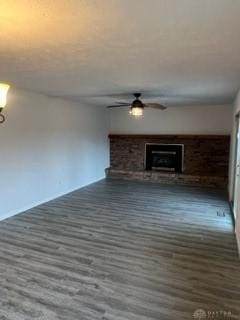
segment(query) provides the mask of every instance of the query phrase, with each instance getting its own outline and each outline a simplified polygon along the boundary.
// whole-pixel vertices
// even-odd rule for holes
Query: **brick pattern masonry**
[[[229,158],[230,136],[189,135],[110,135],[110,167],[108,171],[108,176],[129,179],[168,183],[176,183],[190,185],[227,188],[228,166]],[[146,143],[184,144],[184,172],[181,174],[147,171],[145,169],[145,147]]]

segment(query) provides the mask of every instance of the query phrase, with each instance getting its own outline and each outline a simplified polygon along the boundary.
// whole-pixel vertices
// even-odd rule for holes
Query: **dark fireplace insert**
[[[146,144],[145,159],[145,170],[151,170],[164,171],[181,173],[183,170],[183,158],[184,146],[180,144]]]

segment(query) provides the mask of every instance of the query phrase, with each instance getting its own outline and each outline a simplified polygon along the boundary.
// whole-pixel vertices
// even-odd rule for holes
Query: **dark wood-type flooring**
[[[0,320],[7,320],[142,320],[170,320],[193,319],[193,314],[196,309],[202,309],[213,312],[220,311],[231,312],[231,319],[239,319],[240,309],[240,266],[229,207],[225,197],[220,190],[206,189],[115,180],[104,180],[1,222],[0,227]]]

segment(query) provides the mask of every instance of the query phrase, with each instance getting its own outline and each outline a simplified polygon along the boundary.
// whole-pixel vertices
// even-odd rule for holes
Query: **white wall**
[[[0,186],[0,219],[7,217],[78,188],[104,178],[104,169],[109,166],[108,137],[109,126],[107,113],[105,109],[80,105],[70,101],[52,98],[37,94],[29,93],[12,89],[9,96],[9,102],[4,112],[6,116],[6,122],[0,126],[0,153],[1,163]]]
[[[128,108],[111,109],[110,114],[110,133],[129,134],[205,134],[230,134],[232,126],[232,106],[227,105],[225,106],[204,106],[182,107],[170,107],[164,111],[152,110],[144,110],[144,118],[135,118],[129,115]]]

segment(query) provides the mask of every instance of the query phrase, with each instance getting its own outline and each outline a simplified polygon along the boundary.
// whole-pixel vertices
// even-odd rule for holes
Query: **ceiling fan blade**
[[[144,107],[157,109],[162,110],[166,110],[164,109],[168,108],[158,103],[147,103],[143,105],[145,106]]]
[[[131,104],[129,102],[125,102],[121,101],[123,102],[115,102],[116,105],[124,105],[128,106]]]
[[[124,107],[128,107],[132,105],[128,104],[120,104],[118,105],[110,105],[106,107],[109,108],[113,108]]]

